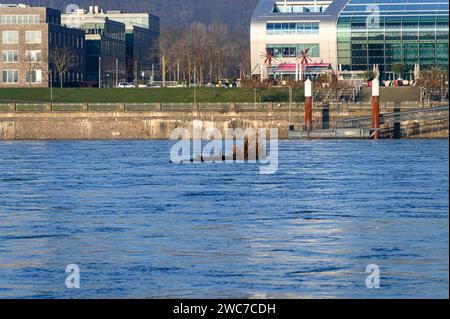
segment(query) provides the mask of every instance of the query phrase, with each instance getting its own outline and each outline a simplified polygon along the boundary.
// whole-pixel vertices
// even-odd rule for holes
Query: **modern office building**
[[[80,86],[85,76],[85,39],[83,31],[66,28],[61,25],[61,11],[42,7],[32,7],[20,4],[4,5],[0,4],[0,29],[2,58],[0,62],[0,87],[47,87],[51,85],[60,86],[60,73],[54,64],[58,64],[68,70],[62,74],[64,86]],[[61,63],[64,54],[66,63]]]
[[[159,71],[159,53],[160,23],[159,17],[148,13],[124,13],[120,11],[107,11],[106,14],[109,19],[125,24],[126,30],[127,74],[128,82],[132,82],[138,80],[153,80],[155,76]]]
[[[424,68],[437,66],[448,69],[449,0],[321,0],[291,1],[261,0],[256,8],[251,21],[251,59],[253,75],[262,77],[282,75],[294,76],[301,50],[309,49],[309,61],[307,65],[300,66],[305,73],[319,72],[330,66],[343,77],[357,77],[377,65],[382,77],[393,78],[392,66],[397,63],[404,64],[406,68],[406,74],[413,71],[416,64]],[[265,62],[267,54],[274,56],[271,68]]]
[[[81,9],[73,12],[67,13],[62,16],[62,23],[68,27],[81,29],[86,32],[87,52],[87,80],[91,85],[114,86],[119,82],[126,81],[130,82],[145,81],[152,79],[159,68],[159,17],[146,13],[123,13],[119,11],[104,11],[95,6],[90,6],[87,11]]]

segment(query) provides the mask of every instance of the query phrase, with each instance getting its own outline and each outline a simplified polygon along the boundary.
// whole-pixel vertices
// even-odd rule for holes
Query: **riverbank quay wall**
[[[298,130],[304,128],[304,105],[300,103],[271,103],[243,104],[229,103],[207,104],[196,103],[178,104],[136,104],[114,103],[104,104],[50,103],[9,103],[0,105],[0,140],[128,140],[169,139],[176,128],[186,128],[193,137],[193,131],[216,127],[224,134],[227,129],[243,128],[264,129],[278,128],[278,138],[287,139],[289,124]],[[345,103],[316,103],[313,109],[313,129],[334,128],[341,120],[371,115],[371,105],[367,103]],[[383,102],[381,106],[381,113],[397,112],[402,110],[447,105],[449,102],[429,104],[405,102],[401,103]],[[436,132],[429,137],[448,138],[448,129],[441,132]]]

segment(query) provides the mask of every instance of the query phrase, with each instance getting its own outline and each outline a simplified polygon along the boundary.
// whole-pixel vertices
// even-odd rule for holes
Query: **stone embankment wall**
[[[72,111],[62,110],[56,106],[35,110],[18,109],[18,106],[7,106],[7,109],[0,110],[0,140],[85,140],[108,139],[168,139],[174,129],[181,127],[186,128],[191,134],[194,130],[215,127],[219,129],[224,133],[227,128],[267,128],[279,128],[279,138],[284,139],[288,137],[288,125],[293,125],[296,130],[302,129],[304,125],[303,105],[299,104],[290,105],[247,105],[247,109],[240,108],[235,105],[225,104],[222,108],[218,105],[200,106],[172,105],[168,107],[154,106],[151,111],[135,111],[125,105],[118,105],[107,111],[89,109],[86,105]],[[339,120],[352,117],[369,116],[371,112],[370,104],[354,104],[340,103],[336,105],[316,106],[313,111],[314,128],[318,129],[330,127],[334,127]],[[394,109],[398,110],[399,105],[384,103],[381,108],[381,112],[393,112]],[[433,137],[448,137],[448,131],[441,134],[435,132]]]

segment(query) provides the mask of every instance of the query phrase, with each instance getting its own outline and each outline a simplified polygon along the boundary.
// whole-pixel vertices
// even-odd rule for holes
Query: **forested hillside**
[[[221,22],[225,24],[232,30],[242,32],[248,32],[250,18],[258,0],[122,0],[23,0],[16,1],[36,5],[46,5],[63,10],[69,4],[73,3],[85,8],[93,4],[98,5],[107,10],[119,10],[133,12],[146,10],[158,14],[161,18],[162,30],[169,28],[190,25],[195,22],[200,22],[205,24],[209,24],[213,22]]]

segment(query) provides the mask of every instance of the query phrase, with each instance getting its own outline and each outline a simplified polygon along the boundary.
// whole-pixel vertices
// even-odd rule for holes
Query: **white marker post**
[[[299,64],[299,80],[303,80],[303,64],[299,63],[298,66]]]
[[[260,82],[263,83],[264,81],[264,74],[263,65],[260,64],[259,66],[260,68]]]

